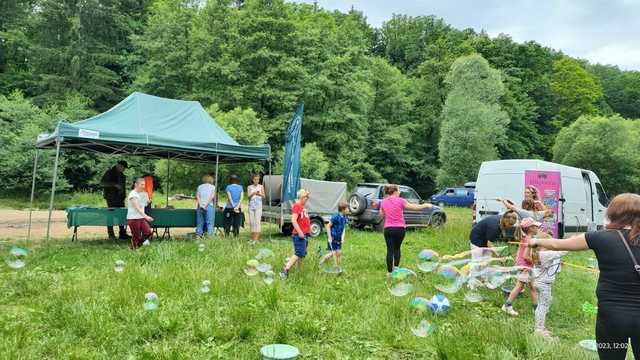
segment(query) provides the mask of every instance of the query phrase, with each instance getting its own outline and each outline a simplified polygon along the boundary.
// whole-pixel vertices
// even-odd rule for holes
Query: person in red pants
[[[136,249],[143,245],[149,245],[149,239],[153,234],[148,222],[153,221],[153,218],[145,214],[144,208],[148,205],[149,199],[145,187],[145,178],[137,178],[134,185],[134,189],[129,194],[127,198],[128,202],[127,221],[132,235],[131,244],[132,249]]]

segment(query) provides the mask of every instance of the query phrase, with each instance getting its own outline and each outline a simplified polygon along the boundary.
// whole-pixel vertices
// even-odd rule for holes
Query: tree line
[[[540,158],[596,170],[610,192],[640,191],[639,121],[627,120],[640,118],[640,73],[576,59],[532,41],[518,44],[505,34],[494,37],[469,29],[456,29],[437,17],[394,15],[377,29],[369,25],[361,12],[326,11],[314,5],[265,0],[5,0],[0,11],[0,174],[4,181],[0,193],[22,192],[29,188],[35,136],[40,132],[51,131],[59,120],[76,121],[106,110],[134,91],[177,99],[198,100],[241,144],[269,143],[280,160],[286,127],[299,101],[305,101],[303,133],[303,176],[348,182],[385,181],[410,185],[426,196],[439,187],[474,180],[480,163],[489,159]],[[66,158],[60,180],[63,187],[76,190],[95,188],[101,174],[115,160],[88,154],[75,154]],[[211,172],[211,166],[180,164],[174,168],[178,187],[191,187],[200,172]],[[163,173],[166,163],[139,158],[131,160],[133,171]],[[37,182],[46,189],[51,162],[44,159]],[[265,170],[261,164],[227,168],[225,172]]]

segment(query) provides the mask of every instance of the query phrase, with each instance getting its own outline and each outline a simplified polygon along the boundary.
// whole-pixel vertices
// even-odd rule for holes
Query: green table
[[[78,227],[83,226],[127,226],[127,221],[126,217],[127,213],[127,208],[100,208],[78,207],[72,207],[67,209],[67,224],[68,228],[74,227],[74,232],[72,237],[72,241],[78,239],[77,232]],[[164,228],[163,238],[167,235],[170,239],[170,228],[196,228],[196,209],[180,209],[152,208],[149,215],[155,219],[151,224],[156,234],[158,228]],[[222,209],[217,209],[215,215],[215,219],[214,228],[221,229],[224,224],[224,218]],[[245,218],[243,213],[240,225],[244,227]]]

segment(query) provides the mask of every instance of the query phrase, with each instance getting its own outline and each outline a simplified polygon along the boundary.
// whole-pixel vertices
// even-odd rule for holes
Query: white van
[[[566,233],[583,232],[588,229],[601,228],[604,224],[604,218],[608,200],[605,192],[596,174],[591,171],[540,160],[499,160],[482,162],[476,183],[476,190],[474,210],[475,220],[479,221],[483,216],[502,213],[506,210],[502,204],[496,201],[496,198],[503,198],[512,200],[516,204],[520,204],[523,198],[525,179],[525,170],[556,171],[561,172],[561,186],[560,207],[558,219],[559,223],[559,234],[562,238]]]

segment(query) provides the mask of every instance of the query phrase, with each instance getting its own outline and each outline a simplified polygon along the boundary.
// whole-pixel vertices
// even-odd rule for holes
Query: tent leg
[[[216,155],[215,177],[215,186],[214,190],[215,192],[214,197],[213,218],[214,216],[213,222],[214,232],[215,234],[215,224],[216,214],[218,202],[218,195],[219,191],[218,186],[218,180],[219,160],[219,155]]]
[[[46,236],[47,242],[50,238],[51,219],[53,208],[53,204],[55,195],[57,175],[58,165],[59,161],[60,147],[60,139],[56,139],[56,153],[53,172],[51,191],[49,206],[47,226],[47,231]]]
[[[272,186],[269,186],[268,202],[268,206],[271,207],[272,205],[272,193],[271,195],[272,190]],[[272,162],[270,158],[269,160],[269,175],[270,181],[272,181],[273,183],[272,176]],[[273,230],[271,226],[270,225],[269,238],[270,243],[272,240],[272,234]]]
[[[35,154],[34,158],[34,162],[32,178],[32,183],[30,199],[29,214],[28,228],[27,239],[27,243],[30,239],[32,223],[32,215],[34,198],[36,178],[36,173],[38,161],[39,150],[37,148]]]
[[[167,156],[167,172],[166,191],[166,203],[165,208],[168,208],[169,206],[169,202],[170,182],[170,158],[168,153]]]

